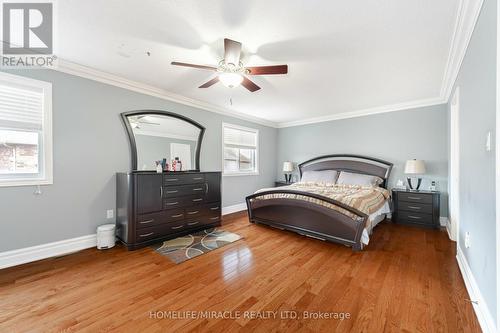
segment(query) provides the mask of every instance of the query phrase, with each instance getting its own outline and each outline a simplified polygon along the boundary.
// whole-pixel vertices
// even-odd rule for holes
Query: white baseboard
[[[440,219],[440,226],[443,227],[447,227],[448,223],[448,218],[446,217],[441,216]]]
[[[85,249],[95,247],[97,242],[95,234],[85,236],[49,243],[25,248],[8,251],[0,253],[0,269],[19,265],[43,259],[64,255]]]
[[[0,252],[0,269],[19,265],[35,261],[63,255],[79,251],[84,249],[91,248],[96,246],[96,234],[95,234],[59,241],[35,246],[8,251],[4,252]],[[225,207],[222,208],[222,215],[225,215],[246,210],[246,202],[234,205]]]
[[[246,210],[247,208],[245,201],[244,203],[242,203],[225,207],[222,208],[222,215],[225,215],[237,212]]]
[[[483,297],[466,259],[460,247],[457,247],[457,261],[465,283],[469,296],[473,306],[475,312],[483,332],[486,333],[492,333],[496,332],[496,326],[492,316]]]

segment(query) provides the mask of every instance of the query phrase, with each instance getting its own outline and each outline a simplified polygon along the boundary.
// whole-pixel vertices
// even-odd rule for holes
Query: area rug
[[[157,252],[167,257],[174,262],[178,264],[229,244],[241,239],[240,235],[216,228],[212,228],[163,242],[152,246],[155,250]]]

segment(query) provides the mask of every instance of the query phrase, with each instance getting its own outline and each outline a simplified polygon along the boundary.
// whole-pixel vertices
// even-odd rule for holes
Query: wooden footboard
[[[277,189],[258,193],[248,196],[246,200],[250,222],[266,224],[281,229],[293,231],[303,235],[324,240],[343,244],[352,247],[356,252],[362,249],[361,237],[368,217],[367,215],[355,209],[335,200],[315,194],[291,190],[281,190]],[[314,198],[332,204],[345,210],[354,215],[354,218],[331,208],[326,207],[322,205],[304,200],[285,198],[259,199],[259,197],[271,194],[294,194]]]

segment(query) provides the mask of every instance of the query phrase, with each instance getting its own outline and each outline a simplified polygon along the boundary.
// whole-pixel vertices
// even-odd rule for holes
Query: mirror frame
[[[167,116],[179,119],[187,122],[201,130],[200,131],[196,147],[195,162],[195,169],[190,171],[200,171],[200,155],[201,145],[205,131],[205,127],[191,119],[182,115],[174,113],[168,111],[158,110],[137,110],[135,111],[130,111],[121,113],[121,118],[127,132],[129,140],[131,152],[131,163],[132,171],[139,171],[137,168],[137,148],[134,134],[131,126],[128,120],[128,116],[136,116],[152,114],[157,115]],[[144,170],[147,171],[153,171],[151,170]]]

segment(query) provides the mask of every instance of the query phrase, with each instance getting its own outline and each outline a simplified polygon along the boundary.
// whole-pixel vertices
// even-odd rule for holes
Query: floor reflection
[[[229,281],[240,276],[246,270],[251,267],[253,263],[253,259],[252,252],[246,245],[240,245],[240,246],[224,253],[221,263],[222,265],[222,271],[223,277],[225,281]]]

